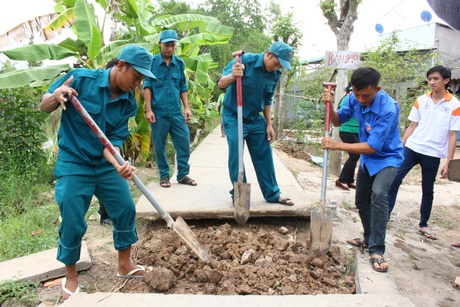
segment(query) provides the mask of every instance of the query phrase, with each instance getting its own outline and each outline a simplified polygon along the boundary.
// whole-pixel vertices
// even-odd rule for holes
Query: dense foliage
[[[39,111],[38,104],[42,93],[39,89],[25,88],[0,90],[0,175],[2,179],[0,183],[0,261],[2,261],[40,251],[55,246],[57,234],[56,230],[58,216],[57,207],[52,199],[44,193],[52,187],[48,183],[52,178],[52,166],[47,164],[46,152],[43,148],[46,139],[43,128],[44,121],[47,115]]]
[[[10,89],[0,90],[0,170],[8,169],[14,167],[24,172],[34,166],[42,164],[44,160],[44,153],[42,149],[43,144],[46,140],[44,133],[41,127],[47,115],[41,112],[38,108],[39,98],[41,95],[40,90],[28,87],[14,90]]]

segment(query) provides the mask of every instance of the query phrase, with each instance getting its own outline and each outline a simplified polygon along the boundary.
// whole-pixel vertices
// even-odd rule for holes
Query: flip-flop
[[[288,206],[294,206],[294,202],[289,198],[287,197],[285,197],[278,200],[279,205],[280,204]]]
[[[169,178],[161,178],[160,181],[160,186],[164,188],[170,188],[171,186]]]
[[[388,268],[384,269],[375,267],[374,264],[374,263],[378,263],[380,265],[387,262],[383,259],[385,258],[370,258],[369,260],[371,264],[372,269],[377,272],[385,273],[388,272]]]
[[[425,237],[432,240],[437,240],[436,234],[434,234],[428,231],[419,230],[419,233]]]
[[[364,248],[362,247],[366,247],[368,246],[364,243],[364,239],[360,238],[353,238],[355,239],[350,239],[346,241],[349,244],[354,246]]]
[[[69,295],[69,297],[80,292],[80,288],[81,287],[77,286],[77,289],[73,292],[66,288],[65,286],[66,282],[66,278],[64,277],[61,282],[62,291],[68,295]]]
[[[452,243],[451,246],[453,247],[460,248],[460,242],[454,242],[456,243]]]
[[[141,265],[137,265],[136,264],[137,268],[132,270],[131,271],[124,275],[117,273],[117,278],[139,279],[144,277],[142,276],[144,275],[137,275],[134,273],[141,271],[148,272],[146,271],[151,271],[154,269],[151,267],[145,267]]]
[[[197,185],[196,181],[187,176],[186,176],[180,180],[178,180],[179,185],[180,184],[183,184],[192,186],[196,186]]]

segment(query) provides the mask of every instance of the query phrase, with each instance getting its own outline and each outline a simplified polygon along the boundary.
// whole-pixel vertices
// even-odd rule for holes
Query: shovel
[[[453,160],[449,161],[448,168],[448,179],[449,181],[453,181],[460,182],[460,159],[451,159]]]
[[[318,256],[324,256],[329,250],[331,246],[332,234],[332,223],[333,213],[330,209],[326,209],[326,199],[327,179],[328,157],[328,149],[323,149],[323,165],[322,174],[321,197],[320,202],[321,210],[312,210],[310,222],[310,249]],[[325,130],[324,137],[329,137],[330,133],[330,115],[331,101],[326,101],[325,122]],[[336,87],[336,83],[327,82],[323,82],[323,86],[327,87],[328,90],[332,90]]]
[[[234,183],[234,219],[240,224],[245,224],[249,217],[250,205],[250,184],[244,182],[243,149],[243,122],[242,99],[242,78],[238,76],[236,80],[237,90],[237,110],[238,132],[238,181]],[[243,50],[233,52],[232,56],[236,57],[236,63],[241,63],[240,57],[244,54]]]
[[[198,239],[183,219],[179,217],[174,221],[170,215],[165,211],[161,207],[147,189],[140,179],[139,179],[135,173],[133,181],[136,185],[151,203],[166,222],[168,227],[176,232],[196,254],[201,260],[207,263],[210,261],[207,249],[198,241]],[[64,96],[70,101],[103,144],[115,158],[119,165],[123,165],[125,161],[108,139],[102,131],[97,125],[81,104],[76,97],[72,97]]]

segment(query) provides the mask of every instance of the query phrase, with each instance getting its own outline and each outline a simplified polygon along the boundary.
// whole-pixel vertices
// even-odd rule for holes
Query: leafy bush
[[[0,183],[0,262],[40,251],[55,246],[57,239],[57,221],[59,214],[51,194],[47,193],[52,187],[47,183],[52,177],[52,165],[47,165],[45,154],[42,148],[45,139],[42,127],[47,114],[40,112],[37,106],[42,93],[37,89],[21,88],[0,90],[0,175],[2,179]]]
[[[27,210],[25,204],[32,202],[37,197],[32,192],[32,188],[36,183],[47,182],[51,178],[51,167],[46,164],[46,158],[42,147],[45,140],[44,133],[41,128],[47,115],[38,109],[38,102],[41,94],[39,90],[27,88],[9,89],[0,91],[0,175],[2,179],[0,183],[0,192],[2,196],[0,200],[0,217],[12,214],[19,214]]]
[[[11,167],[20,169],[22,173],[28,172],[31,177],[41,176],[40,172],[34,170],[45,161],[45,155],[42,147],[46,139],[41,128],[47,115],[38,109],[38,105],[41,94],[39,90],[27,87],[20,89],[8,89],[0,91],[0,174],[8,172]]]

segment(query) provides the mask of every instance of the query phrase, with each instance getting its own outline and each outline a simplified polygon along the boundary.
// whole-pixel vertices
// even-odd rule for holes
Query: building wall
[[[439,51],[441,55],[441,59],[446,63],[448,63],[460,57],[460,32],[452,30],[451,28],[440,24],[436,24],[435,41],[435,47]]]

